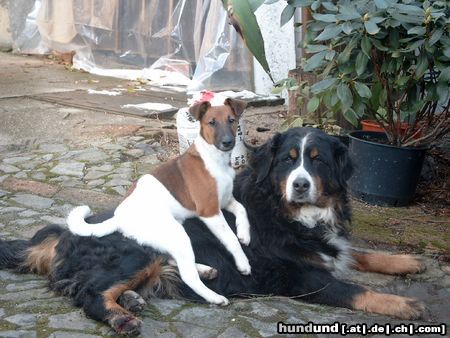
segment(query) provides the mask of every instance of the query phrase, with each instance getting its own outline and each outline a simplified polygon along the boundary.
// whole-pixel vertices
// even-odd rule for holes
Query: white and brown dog
[[[185,219],[196,216],[200,218],[233,256],[238,270],[245,275],[250,274],[251,268],[239,242],[248,245],[250,241],[250,227],[245,209],[232,195],[235,173],[230,164],[230,155],[235,143],[235,136],[239,119],[246,106],[245,102],[232,99],[215,98],[209,102],[200,102],[190,107],[190,112],[200,123],[200,134],[186,152],[154,169],[151,173],[143,176],[138,180],[125,199],[116,209],[112,218],[97,224],[88,224],[84,219],[92,213],[87,206],[76,207],[69,215],[67,221],[71,232],[83,236],[95,236],[100,237],[118,231],[142,244],[147,245],[172,256],[178,267],[181,278],[190,288],[211,304],[227,305],[229,300],[206,287],[200,279],[199,274],[208,275],[214,270],[208,266],[196,264],[191,242],[182,225]],[[227,223],[221,209],[229,211],[236,216],[237,238]]]

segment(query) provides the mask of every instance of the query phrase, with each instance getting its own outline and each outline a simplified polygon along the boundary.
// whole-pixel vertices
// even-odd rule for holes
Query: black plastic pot
[[[356,131],[349,133],[350,142],[349,149],[350,156],[355,165],[355,172],[349,182],[350,190],[352,195],[368,203],[372,204],[388,206],[403,206],[407,205],[412,201],[420,175],[422,166],[427,148],[403,148],[377,142],[386,142],[386,138],[385,133],[361,131]]]

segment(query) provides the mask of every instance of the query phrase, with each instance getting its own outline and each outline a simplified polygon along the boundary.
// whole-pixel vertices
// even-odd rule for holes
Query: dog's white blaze
[[[200,135],[194,141],[195,146],[201,157],[207,170],[215,180],[219,199],[221,203],[220,208],[225,208],[230,203],[232,196],[233,183],[235,176],[235,172],[230,165],[231,152],[225,152],[218,149],[212,144],[207,143]]]
[[[330,207],[321,208],[313,205],[306,205],[301,207],[295,219],[300,222],[305,226],[309,228],[316,227],[317,223],[322,222],[326,224],[333,225],[336,223],[336,217],[334,209]]]
[[[304,157],[305,149],[309,133],[301,140],[300,151],[300,165],[294,170],[289,174],[288,179],[286,183],[286,198],[288,202],[294,202],[294,190],[293,185],[295,179],[299,178],[303,178],[307,179],[310,184],[309,195],[302,201],[295,201],[296,202],[305,202],[309,203],[314,204],[316,200],[316,189],[314,181],[309,173],[304,166]]]
[[[224,103],[226,99],[226,97],[222,95],[215,94],[213,98],[209,101],[212,107],[213,106],[220,106],[224,105]]]
[[[335,277],[344,277],[348,272],[351,266],[354,262],[351,252],[352,248],[348,241],[340,236],[333,232],[330,232],[326,237],[327,242],[331,245],[338,249],[339,253],[338,253],[337,257],[332,257],[323,253],[320,254],[326,265],[332,272]]]

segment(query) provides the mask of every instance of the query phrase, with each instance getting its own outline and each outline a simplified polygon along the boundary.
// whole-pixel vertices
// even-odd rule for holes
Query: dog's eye
[[[235,119],[231,117],[229,117],[228,120],[230,124],[233,124],[235,121]]]
[[[210,120],[208,123],[209,125],[214,127],[215,125],[216,127],[216,120],[214,119]]]
[[[293,158],[289,155],[287,157],[283,159],[283,162],[291,164],[291,163],[295,162],[295,159]]]

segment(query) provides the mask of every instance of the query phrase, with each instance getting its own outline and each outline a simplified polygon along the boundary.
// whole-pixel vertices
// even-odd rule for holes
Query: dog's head
[[[256,177],[256,184],[267,188],[280,195],[286,205],[292,210],[307,205],[315,206],[320,208],[333,207],[337,198],[346,192],[346,182],[352,174],[352,166],[346,146],[336,139],[319,130],[312,128],[293,128],[284,133],[275,135],[271,140],[254,150],[250,160],[250,164]]]
[[[200,134],[207,143],[212,144],[218,149],[222,151],[229,151],[235,146],[235,137],[238,124],[238,121],[246,107],[246,102],[239,100],[228,98],[219,105],[213,105],[209,102],[200,102],[190,107],[189,111],[193,117],[200,121]]]

